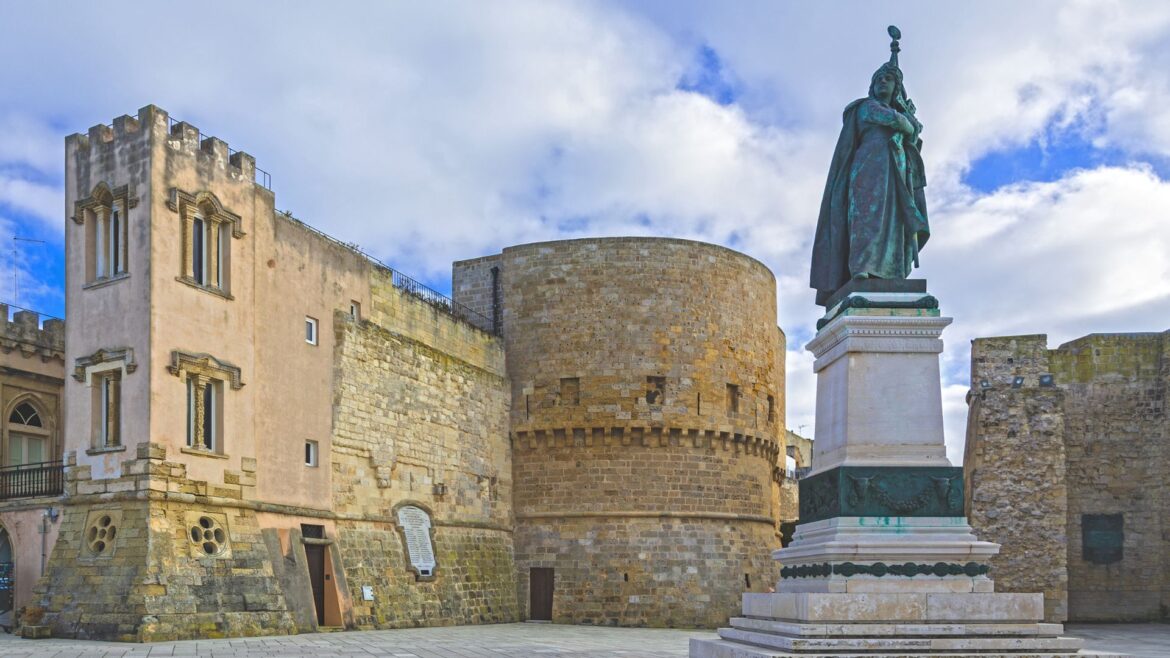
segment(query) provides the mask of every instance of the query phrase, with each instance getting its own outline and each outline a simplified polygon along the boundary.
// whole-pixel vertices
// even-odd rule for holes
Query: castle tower
[[[303,632],[329,627],[364,628],[514,621],[517,617],[512,556],[507,386],[500,340],[457,316],[448,300],[274,208],[274,197],[251,157],[150,106],[66,140],[66,300],[65,495],[60,527],[38,595],[46,629],[56,636],[140,641]]]
[[[498,255],[454,263],[453,297],[489,319],[503,333],[512,392],[511,424],[518,600],[529,618],[562,622],[639,626],[714,626],[737,609],[743,591],[765,591],[779,576],[769,551],[779,547],[774,477],[784,429],[784,335],[777,327],[774,275],[758,261],[719,246],[682,240],[650,238],[602,238],[531,244],[508,248]]]
[[[256,436],[245,420],[254,412],[254,341],[228,339],[228,328],[251,326],[253,305],[231,300],[253,298],[253,277],[241,275],[251,267],[255,244],[243,241],[256,212],[272,211],[273,194],[254,182],[254,159],[184,123],[173,123],[163,110],[147,105],[135,117],[123,116],[66,139],[66,304],[71,320],[66,329],[65,443],[66,497],[58,538],[38,590],[46,624],[58,636],[145,640],[196,636],[295,632],[296,628],[260,532],[255,511],[241,503],[256,491]]]

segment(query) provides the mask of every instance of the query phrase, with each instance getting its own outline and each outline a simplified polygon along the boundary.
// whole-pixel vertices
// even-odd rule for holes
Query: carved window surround
[[[125,347],[110,349],[100,349],[90,355],[76,359],[73,377],[76,381],[84,383],[88,386],[93,386],[93,378],[95,374],[116,369],[121,369],[123,377],[137,370],[137,364],[134,359],[133,348]]]
[[[229,382],[231,389],[237,390],[243,387],[240,368],[206,353],[190,353],[174,349],[171,354],[171,364],[167,366],[168,372],[184,381],[189,377],[198,376]]]
[[[171,187],[167,203],[168,208],[179,215],[181,222],[182,246],[181,271],[176,280],[203,291],[228,299],[234,299],[229,292],[230,272],[230,241],[220,239],[224,231],[230,229],[231,238],[240,239],[246,235],[243,229],[241,216],[226,209],[214,194],[206,191],[193,194]],[[195,263],[196,237],[203,257],[203,262]],[[206,225],[200,235],[196,236],[197,221],[200,227]]]
[[[72,377],[93,390],[91,402],[91,444],[86,452],[91,455],[108,452],[123,451],[125,447],[122,442],[121,381],[137,369],[132,348],[125,347],[112,349],[100,349],[90,355],[76,359]]]
[[[193,354],[175,350],[171,353],[171,364],[167,367],[168,371],[186,383],[189,409],[187,447],[180,449],[183,453],[215,457],[224,457],[223,418],[223,383],[227,383],[234,391],[243,387],[240,368],[208,354]]]
[[[103,211],[108,214],[112,209],[114,201],[121,201],[126,209],[131,209],[137,207],[139,201],[138,197],[130,195],[129,185],[122,185],[111,189],[105,182],[99,182],[95,187],[91,195],[75,202],[74,214],[71,218],[77,225],[83,225],[87,216],[87,211],[91,211],[100,218],[98,211]]]
[[[129,186],[123,185],[113,188],[104,182],[99,182],[89,196],[75,202],[72,219],[77,225],[85,226],[85,288],[99,287],[128,277],[129,209],[137,207],[139,199],[131,194]]]

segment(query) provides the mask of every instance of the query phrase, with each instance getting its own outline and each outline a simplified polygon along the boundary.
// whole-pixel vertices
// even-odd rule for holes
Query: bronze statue
[[[852,279],[905,279],[918,264],[918,254],[930,235],[924,194],[925,178],[920,154],[922,126],[915,117],[915,105],[906,95],[898,62],[900,31],[890,25],[891,58],[872,75],[868,97],[854,101],[845,108],[841,133],[833,156],[822,201],[813,249],[810,285],[817,290],[816,302],[824,306],[832,294]]]

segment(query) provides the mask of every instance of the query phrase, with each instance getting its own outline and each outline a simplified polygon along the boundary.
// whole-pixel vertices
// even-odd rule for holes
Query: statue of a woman
[[[831,295],[853,278],[905,279],[918,263],[918,253],[929,237],[919,136],[922,127],[914,115],[914,105],[905,95],[897,60],[899,32],[890,27],[892,58],[873,74],[868,97],[851,102],[844,110],[842,130],[834,153],[822,201],[813,249],[810,285],[817,290],[817,303],[824,306]]]

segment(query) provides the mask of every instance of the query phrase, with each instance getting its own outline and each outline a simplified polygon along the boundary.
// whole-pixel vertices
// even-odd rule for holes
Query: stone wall
[[[1059,388],[1038,387],[1038,375],[1049,371],[1045,336],[978,339],[972,351],[972,379],[975,384],[969,398],[968,438],[964,462],[967,517],[980,539],[1001,543],[1001,553],[991,560],[997,591],[1025,593],[1043,592],[1046,621],[1061,622],[1068,620],[1068,579],[1067,488],[1064,438],[1063,393]],[[1032,380],[1028,387],[1012,388],[1013,378],[1022,375]],[[978,383],[987,380],[987,389]]]
[[[334,432],[332,437],[333,507],[339,516],[337,548],[353,605],[353,624],[358,627],[389,627],[517,621],[512,530],[512,476],[507,435],[508,392],[501,341],[473,327],[459,327],[450,316],[442,316],[443,331],[424,334],[417,319],[406,326],[427,343],[376,323],[402,317],[429,317],[435,310],[427,303],[387,285],[375,285],[373,320],[358,322],[339,312],[336,317]],[[411,570],[391,509],[407,501],[431,511],[437,566],[433,580],[419,580]],[[362,600],[361,586],[372,587],[373,601]]]
[[[1049,351],[1044,335],[977,339],[972,348],[972,385],[965,465],[969,515],[981,538],[1003,544],[1003,553],[993,561],[998,588],[1005,591],[1045,591],[1046,617],[1054,621],[1122,621],[1167,618],[1170,607],[1170,538],[1167,508],[1168,426],[1165,410],[1170,332],[1159,334],[1090,335]],[[1120,515],[1123,535],[1119,560],[1087,559],[1082,546],[1099,540],[1082,532],[1083,515]]]
[[[511,422],[516,518],[516,545],[519,605],[532,617],[529,583],[532,568],[553,568],[553,621],[601,624],[715,626],[737,611],[743,590],[765,591],[778,577],[769,553],[779,546],[774,486],[784,424],[783,363],[784,337],[776,328],[775,282],[771,273],[757,261],[721,247],[681,240],[642,238],[611,238],[542,243],[507,248],[499,255],[454,264],[455,300],[501,316],[512,396]],[[498,267],[500,306],[494,309],[484,306],[491,267]]]
[[[1166,414],[1166,362],[1170,355],[1170,331],[1159,335],[1092,335],[1070,342],[1053,351],[1052,371],[1058,385],[1067,392],[1064,408],[1068,475],[1069,597],[1070,619],[1113,621],[1170,618],[1170,511],[1170,426]],[[1093,564],[1082,555],[1082,517],[1088,514],[1122,514],[1124,539],[1122,560],[1111,564]]]
[[[215,486],[188,478],[184,464],[167,460],[165,447],[155,444],[141,444],[136,457],[123,463],[124,477],[92,479],[90,466],[78,465],[71,454],[68,459],[66,499],[60,530],[45,574],[35,589],[40,606],[47,611],[43,622],[58,637],[149,641],[293,633],[296,628],[273,570],[271,557],[264,543],[253,506],[242,500],[242,485]]]

